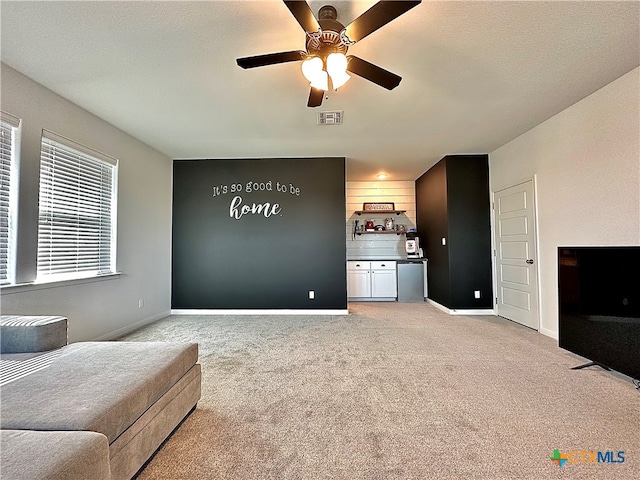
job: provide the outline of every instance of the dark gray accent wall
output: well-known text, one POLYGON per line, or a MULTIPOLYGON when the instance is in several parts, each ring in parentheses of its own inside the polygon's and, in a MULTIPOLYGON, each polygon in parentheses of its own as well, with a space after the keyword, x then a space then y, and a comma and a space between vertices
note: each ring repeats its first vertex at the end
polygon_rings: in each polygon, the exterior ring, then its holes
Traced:
POLYGON ((421 247, 428 261, 428 285, 429 297, 443 305, 451 305, 449 258, 449 248, 441 245, 441 237, 448 237, 448 230, 449 226, 448 217, 446 162, 440 161, 427 172, 417 179, 415 184, 416 198, 416 218, 421 247))
POLYGON ((346 309, 345 180, 345 158, 288 158, 284 159, 242 159, 176 160, 173 166, 172 289, 172 309, 346 309), (309 299, 309 289, 314 291, 316 299, 309 299))
POLYGON ((493 309, 493 286, 492 281, 490 211, 488 155, 448 155, 416 180, 416 195, 417 227, 425 254, 429 261, 428 267, 429 297, 438 303, 452 309, 493 309), (473 293, 480 290, 480 298, 476 299, 473 293), (446 238, 446 245, 442 245, 442 238, 446 238))

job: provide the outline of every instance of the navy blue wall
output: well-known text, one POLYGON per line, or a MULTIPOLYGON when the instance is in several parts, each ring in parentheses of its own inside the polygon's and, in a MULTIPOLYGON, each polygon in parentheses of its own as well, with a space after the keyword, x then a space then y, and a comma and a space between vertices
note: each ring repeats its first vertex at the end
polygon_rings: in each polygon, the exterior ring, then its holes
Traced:
POLYGON ((172 309, 347 309, 345 258, 345 158, 314 158, 309 159, 244 159, 176 160, 173 165, 172 293, 172 309), (315 300, 308 299, 308 290, 315 290, 315 300))

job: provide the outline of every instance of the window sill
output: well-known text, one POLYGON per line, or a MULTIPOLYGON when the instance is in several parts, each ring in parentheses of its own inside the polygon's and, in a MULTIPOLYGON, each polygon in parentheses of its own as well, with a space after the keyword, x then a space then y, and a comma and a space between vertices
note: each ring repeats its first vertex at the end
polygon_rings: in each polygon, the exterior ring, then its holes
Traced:
POLYGON ((81 278, 43 282, 22 283, 20 284, 7 285, 0 287, 2 295, 27 292, 32 291, 56 288, 73 286, 74 285, 99 282, 118 279, 122 275, 120 271, 115 273, 107 274, 96 276, 81 278))

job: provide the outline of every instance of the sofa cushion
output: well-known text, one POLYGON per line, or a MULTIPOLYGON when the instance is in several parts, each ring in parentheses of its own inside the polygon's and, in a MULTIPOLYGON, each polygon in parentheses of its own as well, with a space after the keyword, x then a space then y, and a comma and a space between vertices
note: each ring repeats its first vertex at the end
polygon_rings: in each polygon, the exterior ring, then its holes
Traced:
POLYGON ((0 354, 0 387, 26 376, 30 375, 36 371, 46 368, 63 352, 63 349, 57 349, 43 353, 27 353, 5 354, 0 354))
POLYGON ((58 480, 79 479, 108 480, 110 476, 109 447, 107 439, 104 435, 94 432, 78 432, 58 431, 44 432, 24 430, 0 430, 0 469, 3 480, 58 480))
POLYGON ((42 352, 59 348, 67 344, 68 321, 66 317, 58 316, 35 316, 13 315, 1 315, 0 320, 0 353, 9 353, 42 352))
POLYGON ((90 430, 104 434, 111 443, 182 377, 197 361, 198 345, 194 343, 129 342, 83 342, 67 345, 48 367, 11 382, 3 387, 0 399, 0 428, 5 429, 48 430, 90 430))

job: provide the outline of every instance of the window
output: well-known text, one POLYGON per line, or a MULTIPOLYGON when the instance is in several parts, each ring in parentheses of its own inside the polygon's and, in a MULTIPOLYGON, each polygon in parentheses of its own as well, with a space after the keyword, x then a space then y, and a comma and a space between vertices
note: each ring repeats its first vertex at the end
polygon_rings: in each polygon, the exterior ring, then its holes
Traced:
POLYGON ((117 160, 47 131, 43 131, 40 172, 39 215, 37 271, 37 281, 52 281, 96 276, 115 272, 115 229, 117 160))
POLYGON ((14 191, 16 187, 15 175, 17 159, 16 153, 18 146, 17 138, 19 123, 19 119, 0 111, 0 285, 8 285, 13 283, 13 245, 14 215, 16 204, 14 191))

